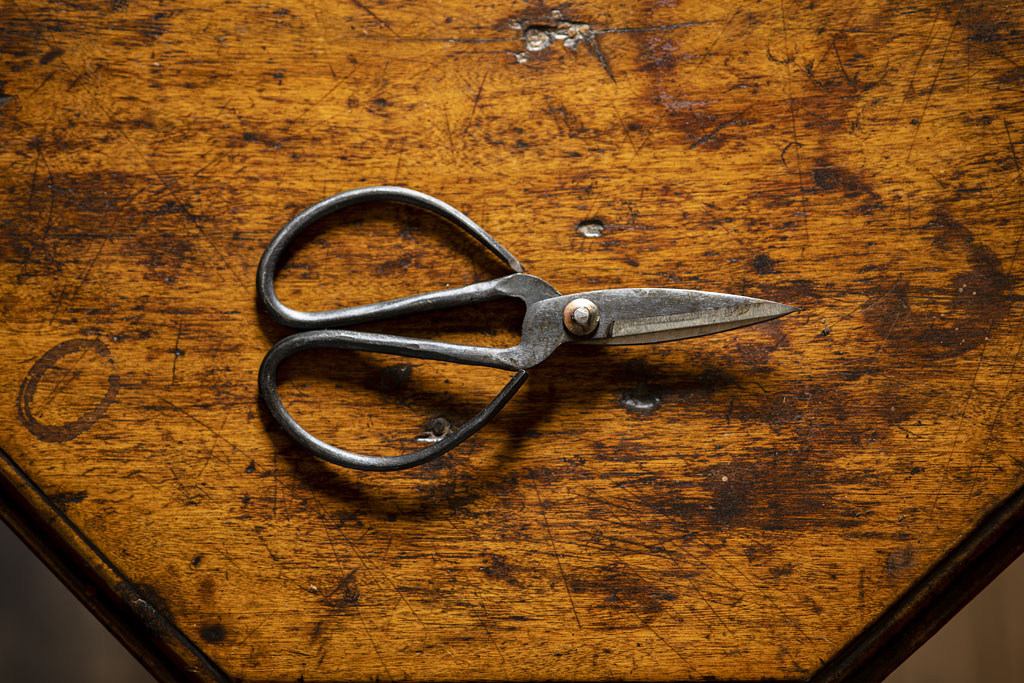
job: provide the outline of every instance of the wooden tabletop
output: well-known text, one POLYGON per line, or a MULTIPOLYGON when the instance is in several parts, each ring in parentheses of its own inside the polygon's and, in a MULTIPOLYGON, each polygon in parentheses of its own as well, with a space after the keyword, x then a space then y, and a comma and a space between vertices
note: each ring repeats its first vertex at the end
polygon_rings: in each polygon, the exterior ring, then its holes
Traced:
MULTIPOLYGON (((1020 242, 1024 221, 1024 6, 999 2, 632 3, 314 2, 161 3, 141 0, 71 3, 4 0, 0 8, 0 470, 3 516, 154 672, 166 678, 270 680, 413 679, 868 679, 882 677, 1021 549, 1023 398, 1016 365, 1024 342, 1020 242), (255 267, 271 236, 297 211, 338 191, 383 183, 415 187, 460 208, 562 293, 632 286, 682 287, 756 296, 802 307, 800 312, 770 323, 696 340, 642 347, 566 347, 533 371, 520 395, 478 436, 432 464, 398 473, 363 473, 329 466, 295 447, 257 399, 256 372, 264 353, 285 334, 256 305, 255 267)), ((305 354, 281 370, 284 400, 313 434, 356 451, 395 455, 421 445, 438 425, 463 423, 509 379, 506 372, 341 351, 305 354)), ((487 279, 505 272, 497 260, 448 225, 416 209, 380 203, 346 210, 319 225, 292 254, 277 278, 283 301, 306 311, 360 304, 487 279)), ((360 328, 492 346, 514 344, 523 307, 504 303, 360 328)))

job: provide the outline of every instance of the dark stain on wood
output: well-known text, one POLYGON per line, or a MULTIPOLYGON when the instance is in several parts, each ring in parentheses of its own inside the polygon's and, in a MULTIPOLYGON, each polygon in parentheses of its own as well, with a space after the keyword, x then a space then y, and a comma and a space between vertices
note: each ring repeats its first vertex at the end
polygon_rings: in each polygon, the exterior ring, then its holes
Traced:
POLYGON ((490 579, 501 581, 513 586, 522 586, 521 581, 517 578, 517 574, 522 571, 522 568, 513 566, 509 562, 508 558, 494 553, 483 553, 480 558, 487 563, 479 568, 481 572, 490 579))
POLYGON ((389 276, 408 271, 409 266, 413 263, 413 259, 410 255, 406 255, 393 259, 391 259, 377 266, 376 270, 379 275, 389 276))
POLYGON ((596 568, 592 573, 571 575, 568 579, 568 589, 577 594, 593 594, 600 597, 608 607, 624 606, 637 613, 647 616, 658 614, 664 610, 667 604, 678 598, 677 593, 657 586, 640 578, 626 566, 613 564, 596 568))
POLYGON ((336 580, 330 590, 326 592, 321 591, 320 602, 333 609, 345 611, 359 604, 360 594, 356 570, 352 571, 336 580))
POLYGON ((890 553, 886 556, 885 565, 887 574, 892 578, 897 578, 913 565, 914 555, 912 548, 904 547, 890 553))
POLYGON ((213 623, 200 626, 199 634, 203 641, 212 644, 216 644, 224 642, 227 636, 226 632, 222 624, 218 623, 213 623))
POLYGON ((80 490, 78 491, 65 492, 51 495, 51 500, 57 505, 63 509, 66 509, 69 504, 81 503, 83 501, 88 497, 88 492, 84 490, 80 490))
POLYGON ((823 191, 840 191, 847 197, 855 197, 865 194, 874 194, 869 185, 848 169, 833 164, 824 159, 819 159, 811 170, 812 178, 816 187, 823 191))
POLYGON ((865 311, 865 317, 882 340, 889 344, 899 344, 909 353, 926 358, 937 359, 962 355, 982 345, 995 325, 1004 317, 1008 295, 1015 282, 1003 270, 1001 261, 987 245, 976 239, 971 231, 946 213, 938 213, 933 219, 918 229, 923 236, 930 239, 932 248, 942 252, 951 264, 957 264, 951 280, 940 290, 925 296, 914 285, 913 281, 905 278, 880 282, 875 289, 878 304, 865 311))
MULTIPOLYGON (((637 502, 669 518, 689 521, 689 528, 721 529, 737 526, 748 526, 765 531, 836 528, 846 529, 864 524, 865 520, 855 507, 837 500, 834 494, 844 482, 827 471, 808 467, 806 463, 817 459, 805 451, 784 452, 753 449, 743 455, 709 465, 687 468, 698 484, 695 488, 687 490, 666 482, 644 479, 631 483, 629 489, 637 502)), ((697 453, 690 455, 685 451, 679 455, 684 459, 706 460, 711 454, 697 453)))
POLYGON ((22 425, 41 441, 61 443, 72 440, 93 426, 105 413, 116 397, 120 386, 120 376, 103 367, 114 368, 109 349, 103 342, 95 339, 75 339, 63 341, 47 351, 33 364, 20 386, 17 400, 18 418, 22 425), (88 376, 81 381, 93 383, 99 380, 104 386, 105 392, 96 403, 82 414, 58 424, 47 424, 40 421, 33 413, 37 389, 41 381, 64 359, 77 354, 75 365, 61 369, 61 377, 55 381, 46 398, 48 402, 59 396, 69 379, 73 382, 84 369, 78 369, 77 363, 89 353, 107 362, 95 363, 86 363, 86 368, 91 368, 95 374, 104 375, 100 377, 88 376))
POLYGON ((39 58, 39 64, 43 65, 47 64, 64 54, 63 50, 59 48, 53 48, 47 52, 39 58))
POLYGON ((775 274, 779 271, 775 271, 775 262, 766 254, 762 253, 754 257, 753 262, 753 266, 756 272, 761 275, 770 274, 775 274))

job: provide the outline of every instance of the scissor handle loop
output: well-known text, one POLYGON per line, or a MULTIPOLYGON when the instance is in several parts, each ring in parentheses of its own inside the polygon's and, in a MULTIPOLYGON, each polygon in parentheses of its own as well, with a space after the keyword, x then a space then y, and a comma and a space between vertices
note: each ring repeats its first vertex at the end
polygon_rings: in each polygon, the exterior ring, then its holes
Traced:
POLYGON ((431 461, 465 441, 495 416, 515 394, 526 380, 528 372, 520 369, 486 407, 464 424, 429 446, 397 456, 372 456, 354 453, 324 442, 311 434, 299 424, 284 406, 278 391, 276 375, 281 362, 299 351, 317 348, 329 348, 389 353, 495 367, 508 367, 503 363, 484 360, 475 361, 455 358, 443 349, 457 345, 421 341, 425 348, 419 349, 409 345, 415 340, 343 330, 317 330, 293 334, 281 340, 265 356, 260 368, 258 378, 260 394, 274 418, 297 444, 327 462, 345 467, 367 471, 393 471, 409 468, 431 461), (396 348, 391 345, 392 341, 401 346, 396 348))
POLYGON ((471 219, 453 207, 433 197, 411 189, 393 186, 377 186, 346 191, 316 203, 291 219, 274 237, 263 254, 257 272, 257 290, 265 308, 274 320, 283 325, 297 329, 312 329, 353 324, 367 319, 355 309, 340 309, 335 311, 301 312, 285 306, 275 294, 274 277, 280 261, 289 243, 302 231, 322 218, 345 207, 372 201, 386 201, 403 203, 419 207, 446 219, 469 234, 502 260, 516 273, 523 273, 523 267, 513 255, 471 219))

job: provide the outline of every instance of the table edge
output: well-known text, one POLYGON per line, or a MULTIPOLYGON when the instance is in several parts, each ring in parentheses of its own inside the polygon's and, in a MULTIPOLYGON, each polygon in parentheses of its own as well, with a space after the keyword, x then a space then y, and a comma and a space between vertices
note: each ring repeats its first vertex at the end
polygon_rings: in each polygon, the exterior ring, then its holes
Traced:
MULTIPOLYGON (((6 470, 15 480, 0 475, 0 517, 95 617, 159 680, 227 681, 231 679, 209 656, 145 600, 145 592, 134 584, 92 543, 4 449, 0 448, 0 473, 6 470)), ((853 680, 882 680, 923 644, 1024 551, 1024 487, 1020 488, 991 512, 887 610, 806 680, 816 683, 834 683, 853 680)))
POLYGON ((814 683, 832 683, 851 680, 881 681, 909 657, 1024 552, 1024 485, 987 514, 952 550, 947 553, 917 582, 910 587, 896 602, 830 659, 808 680, 814 683))
POLYGON ((170 621, 146 600, 145 591, 131 581, 96 547, 84 535, 44 491, 18 465, 4 449, 0 447, 0 475, 11 475, 15 480, 0 476, 0 517, 66 587, 121 643, 156 679, 164 681, 227 681, 231 678, 170 621))

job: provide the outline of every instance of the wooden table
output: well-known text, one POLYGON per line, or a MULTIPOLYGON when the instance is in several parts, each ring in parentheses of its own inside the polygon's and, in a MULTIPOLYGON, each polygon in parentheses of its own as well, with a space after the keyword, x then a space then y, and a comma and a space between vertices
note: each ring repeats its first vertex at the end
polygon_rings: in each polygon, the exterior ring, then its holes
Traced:
MULTIPOLYGON (((1020 245, 1024 221, 1024 6, 1004 3, 678 3, 674 0, 545 3, 401 2, 57 3, 5 0, 0 11, 0 471, 4 517, 154 672, 165 678, 272 680, 408 679, 874 679, 888 672, 1021 550, 1023 394, 1015 372, 1024 340, 1020 245), (285 333, 257 309, 254 270, 268 239, 299 209, 341 190, 376 184, 409 185, 461 208, 560 292, 646 284, 746 294, 800 306, 802 312, 768 324, 702 339, 647 347, 565 348, 538 369, 500 417, 473 440, 427 467, 382 475, 333 468, 295 448, 257 400, 256 370, 265 351, 285 333)), ((358 451, 399 454, 428 436, 432 422, 458 424, 476 412, 508 378, 499 371, 343 352, 304 355, 281 372, 287 402, 313 432, 358 451)), ((446 225, 412 209, 377 204, 343 212, 316 230, 292 255, 277 279, 285 303, 311 309, 364 303, 497 276, 501 264, 446 225)), ((521 308, 502 304, 362 328, 489 345, 514 344, 521 308)))

